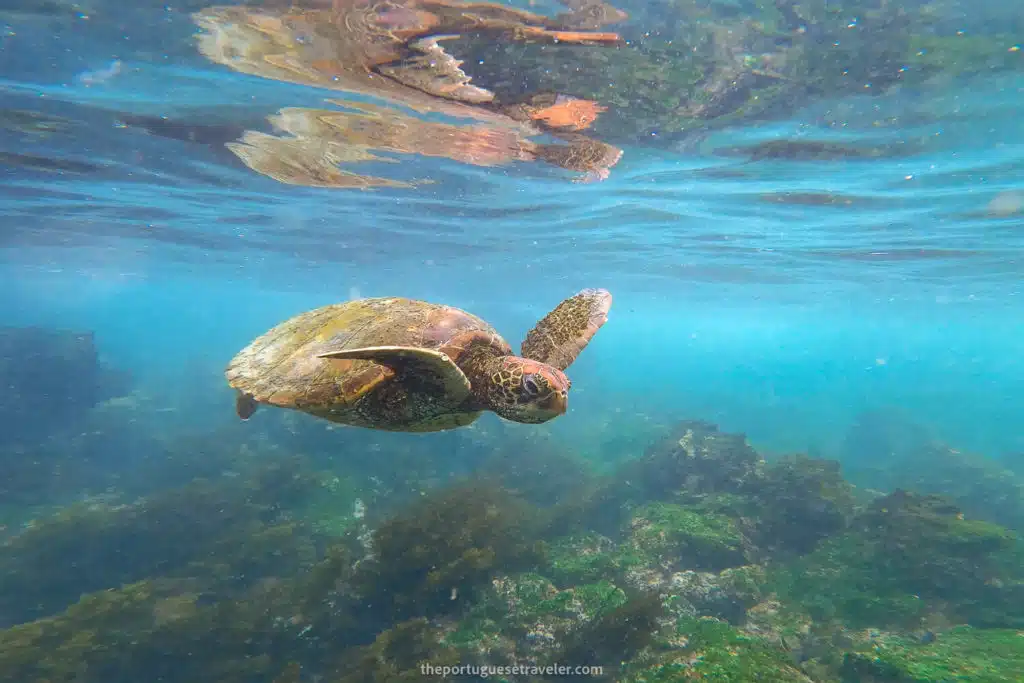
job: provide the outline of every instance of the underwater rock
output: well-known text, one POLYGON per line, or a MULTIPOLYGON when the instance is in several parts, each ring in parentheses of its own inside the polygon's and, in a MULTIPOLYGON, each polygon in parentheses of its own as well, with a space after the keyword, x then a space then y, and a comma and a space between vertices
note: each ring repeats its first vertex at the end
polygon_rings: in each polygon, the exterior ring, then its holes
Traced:
POLYGON ((745 435, 724 433, 714 424, 697 419, 679 423, 671 437, 651 447, 633 467, 650 497, 663 498, 666 494, 685 491, 691 494, 726 493, 739 493, 748 490, 752 482, 760 479, 764 459, 747 443, 745 435))
POLYGON ((288 581, 267 580, 254 584, 244 595, 234 598, 206 594, 203 583, 190 580, 148 580, 86 595, 63 613, 0 631, 0 680, 30 683, 129 683, 156 679, 165 683, 191 683, 202 680, 232 683, 278 680, 295 674, 295 659, 324 661, 325 655, 317 651, 319 637, 330 643, 329 655, 350 645, 355 621, 328 587, 334 585, 350 558, 334 554, 308 572, 288 581))
POLYGON ((1024 532, 1024 476, 1010 469, 1007 464, 982 455, 961 451, 940 442, 927 430, 909 419, 891 412, 873 411, 861 414, 848 432, 844 444, 843 460, 857 464, 847 469, 849 478, 857 484, 881 490, 906 489, 924 493, 947 496, 968 515, 1024 532))
POLYGON ((354 578, 355 588, 374 609, 400 619, 421 616, 437 616, 460 608, 496 574, 536 566, 544 560, 544 544, 536 540, 539 527, 532 506, 497 487, 484 483, 469 481, 448 488, 433 491, 378 526, 372 536, 372 554, 359 565, 354 578))
POLYGON ((339 677, 330 679, 338 683, 379 683, 424 682, 437 680, 440 676, 426 673, 421 667, 425 664, 435 667, 452 667, 461 664, 459 651, 445 644, 442 639, 443 632, 423 617, 403 622, 378 635, 372 644, 354 649, 341 658, 346 662, 339 672, 339 677))
POLYGON ((722 621, 710 617, 683 618, 673 625, 671 635, 662 637, 669 646, 665 651, 627 665, 628 673, 618 679, 622 683, 671 683, 676 681, 711 680, 726 683, 748 683, 752 681, 762 681, 774 683, 824 683, 824 681, 814 681, 798 669, 788 652, 754 636, 749 635, 722 621))
POLYGON ((0 403, 0 448, 37 444, 51 436, 71 432, 97 403, 128 393, 130 380, 125 373, 112 369, 100 362, 93 334, 71 332, 38 327, 1 327, 0 332, 0 403))
POLYGON ((541 663, 555 656, 567 635, 578 632, 607 613, 620 607, 628 601, 626 594, 611 582, 603 580, 559 590, 548 580, 540 575, 527 573, 519 575, 498 577, 493 582, 489 600, 483 603, 487 611, 501 626, 501 632, 514 638, 516 659, 523 658, 534 663, 541 663))
POLYGON ((993 627, 1024 627, 1024 545, 1011 531, 986 522, 968 519, 953 505, 938 496, 924 496, 898 491, 876 500, 853 520, 849 532, 822 542, 813 552, 776 571, 772 582, 782 600, 803 607, 817 621, 837 620, 855 627, 916 628, 926 619, 939 617, 993 627))
POLYGON ((959 626, 923 641, 899 636, 883 636, 875 639, 866 651, 847 654, 842 671, 843 683, 857 683, 868 680, 878 683, 937 683, 949 681, 970 681, 974 683, 1019 683, 1024 667, 1024 635, 1018 630, 985 629, 959 626))
POLYGON ((158 576, 202 578, 208 586, 239 587, 263 577, 296 570, 316 559, 312 540, 287 513, 289 507, 295 508, 318 484, 294 459, 264 467, 245 478, 227 477, 219 481, 199 481, 128 504, 94 501, 73 505, 31 523, 3 543, 0 559, 0 626, 24 622, 61 611, 84 594, 158 576))
POLYGON ((757 502, 749 514, 755 521, 757 543, 762 549, 781 550, 802 554, 811 551, 820 540, 844 530, 854 512, 855 501, 852 486, 843 479, 839 462, 799 455, 782 457, 768 464, 753 496, 757 502))
POLYGON ((744 548, 747 542, 734 523, 727 517, 667 503, 653 503, 637 510, 630 525, 630 534, 624 545, 627 551, 645 560, 643 564, 650 568, 660 567, 668 570, 691 569, 708 569, 717 570, 745 564, 748 560, 744 548))
POLYGON ((676 613, 694 616, 711 616, 735 624, 742 624, 749 609, 757 605, 762 598, 762 587, 765 582, 765 570, 757 565, 725 569, 719 575, 711 572, 699 572, 690 570, 673 574, 666 588, 666 595, 676 603, 675 609, 676 613))
POLYGON ((723 433, 713 423, 686 420, 677 427, 672 436, 650 447, 642 458, 625 462, 613 475, 574 492, 554 513, 556 528, 561 533, 616 535, 630 514, 634 517, 654 516, 653 525, 634 520, 634 541, 645 535, 642 529, 650 526, 647 543, 633 543, 638 554, 676 553, 677 559, 648 557, 632 564, 667 567, 675 562, 677 569, 721 569, 776 554, 809 552, 819 540, 846 528, 854 508, 854 489, 843 479, 839 462, 793 454, 768 463, 747 442, 744 435, 723 433), (715 552, 714 536, 730 536, 728 557, 715 552), (689 548, 678 547, 679 533, 692 535, 689 548), (650 544, 666 546, 659 551, 650 544))
POLYGON ((612 575, 623 568, 622 562, 624 558, 617 551, 617 544, 610 539, 597 533, 590 532, 561 538, 550 543, 547 556, 550 564, 550 575, 561 585, 571 585, 577 583, 592 581, 612 575))
MULTIPOLYGON (((617 681, 621 663, 632 659, 654 642, 665 613, 665 608, 659 595, 650 593, 631 593, 620 605, 609 608, 606 604, 594 619, 565 635, 551 663, 573 662, 578 666, 603 666, 602 675, 596 680, 617 681)), ((563 680, 563 677, 553 676, 547 680, 563 680)))
POLYGON ((792 651, 811 638, 813 622, 806 614, 789 609, 777 599, 767 599, 747 609, 742 627, 744 632, 758 637, 781 648, 792 651))
MULTIPOLYGON (((550 580, 536 573, 497 576, 469 613, 450 629, 444 641, 460 648, 465 659, 492 665, 525 664, 540 666, 570 662, 581 666, 594 665, 604 667, 604 680, 618 668, 618 663, 632 657, 650 642, 659 627, 659 620, 665 611, 660 596, 625 591, 610 581, 602 580, 559 589, 550 580)), ((556 676, 521 680, 562 680, 556 676)))

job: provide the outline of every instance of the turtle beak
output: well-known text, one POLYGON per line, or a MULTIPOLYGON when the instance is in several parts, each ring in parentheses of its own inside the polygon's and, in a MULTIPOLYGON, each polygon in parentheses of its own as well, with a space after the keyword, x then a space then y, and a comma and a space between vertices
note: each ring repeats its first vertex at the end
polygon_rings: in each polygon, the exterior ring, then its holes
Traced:
POLYGON ((564 392, 552 392, 543 403, 543 408, 558 415, 563 415, 567 409, 567 394, 564 392))

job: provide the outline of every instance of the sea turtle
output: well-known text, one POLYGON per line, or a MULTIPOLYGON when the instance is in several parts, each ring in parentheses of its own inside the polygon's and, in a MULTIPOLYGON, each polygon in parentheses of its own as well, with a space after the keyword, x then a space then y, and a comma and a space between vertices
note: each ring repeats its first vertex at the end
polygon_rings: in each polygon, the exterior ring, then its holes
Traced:
POLYGON ((480 318, 453 307, 404 298, 368 298, 325 306, 293 317, 258 337, 233 358, 224 375, 237 393, 236 408, 239 418, 248 419, 260 403, 299 410, 336 423, 391 431, 424 432, 447 430, 470 424, 486 409, 512 421, 533 424, 545 422, 566 412, 570 382, 564 372, 606 320, 613 296, 604 289, 586 289, 560 303, 527 334, 518 357, 494 328, 480 318))

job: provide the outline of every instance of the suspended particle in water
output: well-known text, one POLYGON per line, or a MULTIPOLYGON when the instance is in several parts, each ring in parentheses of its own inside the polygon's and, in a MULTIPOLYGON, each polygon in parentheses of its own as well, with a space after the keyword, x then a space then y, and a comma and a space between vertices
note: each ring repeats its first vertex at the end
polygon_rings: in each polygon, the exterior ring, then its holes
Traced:
POLYGON ((1024 193, 1016 191, 1006 191, 997 195, 988 203, 986 211, 990 216, 997 217, 1008 217, 1020 214, 1024 208, 1024 193))

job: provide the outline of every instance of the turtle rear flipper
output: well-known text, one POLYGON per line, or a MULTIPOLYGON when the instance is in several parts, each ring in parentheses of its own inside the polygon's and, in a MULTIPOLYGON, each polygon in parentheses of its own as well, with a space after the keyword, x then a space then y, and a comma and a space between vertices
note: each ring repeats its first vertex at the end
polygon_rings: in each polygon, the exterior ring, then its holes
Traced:
POLYGON ((257 411, 258 404, 253 395, 239 390, 236 395, 236 413, 241 420, 246 421, 257 411))
POLYGON ((490 103, 494 98, 494 92, 470 84, 471 77, 461 70, 462 61, 456 59, 449 54, 439 45, 439 41, 459 37, 440 35, 413 41, 407 46, 416 52, 406 59, 376 66, 376 70, 381 74, 393 80, 431 95, 473 104, 490 103))
POLYGON ((386 366, 395 371, 401 381, 412 380, 427 385, 434 394, 446 396, 451 403, 456 405, 470 397, 471 385, 466 376, 447 354, 432 349, 401 346, 378 346, 342 350, 318 354, 318 358, 329 359, 366 360, 386 366))
POLYGON ((601 326, 606 322, 613 296, 605 289, 586 289, 562 302, 536 325, 527 335, 521 347, 521 356, 543 362, 564 371, 578 356, 601 326))

